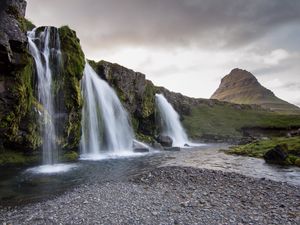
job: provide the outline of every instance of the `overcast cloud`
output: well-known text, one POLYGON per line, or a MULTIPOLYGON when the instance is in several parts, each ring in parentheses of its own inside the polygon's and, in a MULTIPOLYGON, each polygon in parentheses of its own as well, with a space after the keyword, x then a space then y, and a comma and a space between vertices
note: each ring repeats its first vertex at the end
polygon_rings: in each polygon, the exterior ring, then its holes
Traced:
POLYGON ((300 0, 167 0, 33 0, 27 0, 28 4, 27 17, 38 25, 52 25, 59 26, 67 24, 76 31, 82 43, 86 56, 97 61, 102 59, 118 63, 146 74, 148 79, 153 80, 155 84, 163 85, 174 91, 178 91, 190 96, 201 97, 209 97, 219 85, 220 78, 230 72, 235 67, 246 69, 254 73, 263 84, 274 91, 277 96, 296 104, 300 105, 300 73, 300 46, 299 42, 300 30, 300 0), (292 89, 288 84, 295 84, 292 89))

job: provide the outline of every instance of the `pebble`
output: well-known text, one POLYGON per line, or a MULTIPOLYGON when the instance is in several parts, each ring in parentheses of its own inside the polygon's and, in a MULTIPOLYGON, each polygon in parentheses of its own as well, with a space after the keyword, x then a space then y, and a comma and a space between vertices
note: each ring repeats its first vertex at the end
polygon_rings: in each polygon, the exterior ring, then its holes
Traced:
POLYGON ((30 204, 20 207, 0 207, 0 224, 108 224, 208 224, 291 224, 300 224, 300 190, 299 186, 267 180, 257 179, 233 173, 186 167, 161 167, 147 173, 142 173, 136 176, 129 181, 85 184, 78 187, 55 198, 40 202, 30 204))

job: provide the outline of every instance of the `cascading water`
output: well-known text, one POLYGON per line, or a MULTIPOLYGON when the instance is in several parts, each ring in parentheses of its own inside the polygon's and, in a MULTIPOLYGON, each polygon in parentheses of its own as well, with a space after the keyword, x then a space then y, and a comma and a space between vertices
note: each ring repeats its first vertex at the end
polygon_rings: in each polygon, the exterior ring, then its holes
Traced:
POLYGON ((60 42, 58 33, 56 28, 52 27, 45 27, 43 31, 37 32, 37 28, 29 32, 28 31, 28 36, 29 48, 30 52, 34 59, 36 67, 37 83, 37 87, 38 99, 43 107, 43 112, 40 112, 41 115, 40 118, 41 129, 43 140, 42 148, 43 152, 43 164, 50 165, 57 163, 58 159, 58 147, 56 143, 56 131, 54 121, 54 101, 52 91, 52 82, 53 76, 51 66, 56 70, 58 69, 54 67, 59 67, 61 62, 60 42))
POLYGON ((188 137, 185 131, 180 122, 178 113, 176 112, 172 106, 162 94, 157 94, 155 95, 156 99, 156 103, 160 116, 160 123, 162 135, 165 135, 170 137, 173 141, 173 146, 183 147, 185 144, 189 144, 190 143, 188 139, 188 137))
POLYGON ((82 134, 81 145, 82 159, 97 159, 109 156, 125 155, 128 153, 132 152, 132 147, 134 138, 133 131, 130 125, 127 114, 113 89, 103 80, 98 75, 87 62, 84 71, 84 76, 81 84, 84 99, 84 103, 82 117, 82 134))

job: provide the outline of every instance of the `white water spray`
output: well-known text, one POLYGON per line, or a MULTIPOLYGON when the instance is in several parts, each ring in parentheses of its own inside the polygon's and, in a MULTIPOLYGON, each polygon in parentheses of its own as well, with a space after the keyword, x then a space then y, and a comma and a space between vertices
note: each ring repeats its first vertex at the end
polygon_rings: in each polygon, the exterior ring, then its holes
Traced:
POLYGON ((188 137, 185 131, 180 122, 180 119, 178 114, 164 96, 165 95, 159 94, 155 94, 156 100, 156 104, 159 112, 160 118, 160 124, 162 131, 161 131, 163 136, 164 135, 171 137, 173 141, 173 146, 182 147, 186 144, 190 144, 188 137))
POLYGON ((82 90, 84 99, 84 103, 82 117, 82 134, 81 145, 82 159, 99 159, 111 156, 126 155, 132 153, 132 146, 134 138, 134 134, 129 122, 127 114, 113 89, 103 80, 98 75, 87 62, 84 71, 84 76, 82 82, 82 90))

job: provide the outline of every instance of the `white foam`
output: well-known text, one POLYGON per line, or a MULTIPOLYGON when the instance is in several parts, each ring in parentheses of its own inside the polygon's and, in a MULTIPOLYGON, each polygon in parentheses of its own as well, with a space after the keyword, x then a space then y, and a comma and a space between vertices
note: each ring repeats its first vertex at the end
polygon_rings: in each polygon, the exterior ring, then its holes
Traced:
POLYGON ((44 165, 36 167, 31 168, 26 170, 26 172, 28 172, 38 174, 47 174, 62 173, 66 172, 77 167, 75 164, 54 164, 52 165, 44 165))
POLYGON ((142 156, 149 154, 148 152, 146 153, 137 153, 130 151, 119 151, 115 152, 110 152, 95 154, 83 154, 80 156, 80 160, 97 161, 109 159, 127 158, 137 157, 142 156))

